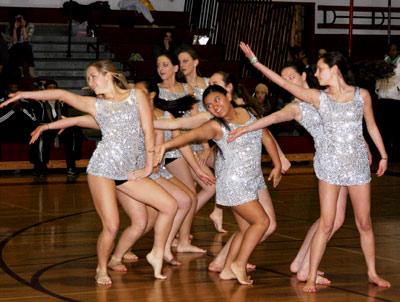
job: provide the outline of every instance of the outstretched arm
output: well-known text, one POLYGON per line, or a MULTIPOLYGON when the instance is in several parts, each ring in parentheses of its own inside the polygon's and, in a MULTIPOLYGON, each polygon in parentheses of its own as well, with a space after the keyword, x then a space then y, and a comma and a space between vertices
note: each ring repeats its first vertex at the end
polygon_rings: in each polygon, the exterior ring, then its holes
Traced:
POLYGON ((231 131, 228 138, 228 143, 233 141, 242 135, 249 132, 258 130, 269 126, 274 124, 283 122, 290 121, 296 118, 296 109, 294 104, 288 104, 282 109, 269 115, 257 120, 249 125, 237 128, 231 131))
POLYGON ((174 149, 175 148, 179 148, 193 142, 205 141, 211 139, 218 137, 221 133, 220 127, 218 123, 214 121, 210 121, 200 127, 185 133, 174 138, 163 144, 156 147, 156 158, 157 162, 160 162, 166 150, 174 149))
POLYGON ((0 108, 1 108, 20 99, 24 99, 29 100, 31 99, 36 100, 59 100, 63 101, 69 105, 80 111, 91 114, 93 117, 95 114, 95 97, 82 96, 60 89, 50 89, 52 90, 28 91, 19 91, 15 93, 9 94, 10 98, 6 101, 0 104, 0 108))
POLYGON ((29 143, 32 144, 37 140, 44 131, 58 129, 63 129, 75 126, 78 126, 84 128, 100 129, 94 118, 90 115, 83 115, 85 116, 80 116, 61 119, 50 123, 41 125, 36 128, 31 134, 31 139, 29 143))
POLYGON ((319 106, 319 100, 320 92, 315 89, 304 88, 295 84, 291 83, 290 81, 286 80, 266 66, 260 63, 251 49, 248 44, 240 41, 240 47, 245 56, 249 59, 253 66, 266 76, 269 79, 301 100, 313 104, 317 109, 319 106))
POLYGON ((385 172, 387 170, 388 158, 382 138, 378 128, 376 124, 373 112, 371 98, 368 92, 364 89, 361 90, 361 95, 364 101, 364 117, 366 124, 367 130, 372 140, 377 148, 379 152, 381 157, 378 168, 377 173, 378 176, 382 176, 385 172))
POLYGON ((154 127, 157 129, 169 130, 182 129, 193 129, 199 127, 214 117, 210 113, 206 112, 202 112, 193 116, 187 117, 183 117, 175 119, 159 119, 154 121, 154 127))

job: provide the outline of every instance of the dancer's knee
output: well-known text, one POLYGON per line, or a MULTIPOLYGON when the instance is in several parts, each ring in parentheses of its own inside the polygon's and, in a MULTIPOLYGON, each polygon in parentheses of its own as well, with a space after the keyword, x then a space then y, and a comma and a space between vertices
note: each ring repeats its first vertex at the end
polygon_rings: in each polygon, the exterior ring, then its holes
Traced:
POLYGON ((372 231, 372 223, 370 218, 369 217, 364 219, 359 220, 359 219, 356 221, 357 227, 360 232, 368 232, 372 231))

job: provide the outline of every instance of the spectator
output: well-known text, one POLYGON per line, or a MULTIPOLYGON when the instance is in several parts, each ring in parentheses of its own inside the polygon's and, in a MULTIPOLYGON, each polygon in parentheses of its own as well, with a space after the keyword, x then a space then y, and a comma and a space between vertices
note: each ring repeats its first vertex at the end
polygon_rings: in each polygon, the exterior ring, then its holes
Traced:
POLYGON ((12 39, 12 46, 10 50, 11 63, 20 68, 24 77, 34 77, 34 61, 32 49, 30 42, 32 38, 34 31, 34 25, 26 20, 22 15, 15 16, 15 21, 12 27, 11 35, 12 39))
POLYGON ((154 58, 158 57, 162 54, 167 52, 168 53, 174 53, 174 52, 176 48, 176 44, 173 38, 173 35, 171 31, 166 31, 161 38, 160 42, 154 46, 153 51, 154 58))
POLYGON ((262 107, 262 115, 265 116, 271 113, 272 109, 271 105, 269 101, 269 90, 267 85, 263 83, 259 83, 255 88, 254 96, 257 101, 262 107))

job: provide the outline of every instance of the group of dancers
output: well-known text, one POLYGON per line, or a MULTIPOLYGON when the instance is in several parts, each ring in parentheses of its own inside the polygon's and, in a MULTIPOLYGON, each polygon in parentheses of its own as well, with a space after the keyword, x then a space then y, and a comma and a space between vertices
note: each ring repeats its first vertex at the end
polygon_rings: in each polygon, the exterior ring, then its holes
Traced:
POLYGON ((175 243, 177 252, 205 253, 204 249, 191 244, 191 227, 195 214, 216 193, 216 206, 210 216, 217 230, 222 232, 222 206, 231 208, 238 228, 209 265, 209 271, 218 272, 221 280, 235 279, 241 284, 249 285, 253 283, 249 272, 256 267, 248 261, 257 245, 273 233, 276 227, 276 219, 272 201, 267 189, 261 167, 262 143, 271 157, 274 166, 268 178, 275 188, 290 164, 266 126, 290 120, 297 120, 313 137, 315 146, 314 169, 319 182, 320 217, 312 226, 290 268, 300 281, 305 281, 304 292, 315 292, 317 284, 329 285, 330 281, 318 269, 328 241, 344 221, 347 195, 351 198, 362 249, 367 266, 369 281, 381 287, 390 287, 390 283, 377 274, 375 266, 375 245, 370 214, 370 179, 369 150, 363 137, 362 122, 364 117, 369 134, 381 155, 377 172, 378 177, 383 175, 387 167, 387 155, 372 112, 371 99, 367 91, 346 83, 346 59, 339 52, 328 52, 319 59, 315 76, 324 90, 308 88, 306 74, 292 65, 285 67, 279 75, 260 63, 248 45, 241 41, 240 48, 251 64, 269 79, 292 94, 296 99, 274 114, 260 118, 249 102, 237 93, 237 86, 227 73, 217 72, 209 78, 198 77, 196 68, 200 61, 192 48, 182 48, 175 57, 167 52, 157 57, 157 71, 161 81, 156 85, 147 81, 130 84, 109 60, 101 60, 90 64, 86 71, 86 80, 96 97, 78 95, 61 89, 38 91, 22 91, 11 94, 0 108, 20 99, 39 100, 59 99, 87 115, 63 119, 39 126, 32 134, 32 143, 45 131, 75 126, 101 129, 102 137, 87 166, 87 178, 94 205, 102 224, 102 229, 97 242, 98 261, 95 278, 99 285, 108 285, 112 283, 108 270, 127 271, 124 261, 133 261, 138 258, 131 250, 137 240, 150 230, 154 230, 153 247, 145 257, 153 268, 155 279, 165 279, 162 270, 163 263, 181 265, 174 257, 172 247, 175 243), (114 247, 119 227, 118 201, 130 219, 130 225, 123 231, 114 247), (179 67, 187 82, 181 83, 175 79, 179 67), (208 145, 211 139, 216 146, 208 145), (196 183, 202 188, 196 191, 196 183))

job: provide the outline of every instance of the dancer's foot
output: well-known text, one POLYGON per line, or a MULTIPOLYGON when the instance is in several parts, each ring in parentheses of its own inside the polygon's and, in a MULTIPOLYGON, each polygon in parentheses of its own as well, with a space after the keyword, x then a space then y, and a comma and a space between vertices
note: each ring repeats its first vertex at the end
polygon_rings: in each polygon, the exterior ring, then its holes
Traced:
POLYGON ((232 271, 231 269, 226 268, 224 269, 220 272, 219 277, 222 280, 233 280, 237 279, 235 275, 232 271))
POLYGON ((96 273, 95 278, 97 284, 100 285, 111 285, 112 283, 112 281, 110 277, 107 272, 108 271, 101 271, 98 269, 96 269, 96 273))
POLYGON ((206 253, 206 250, 190 244, 178 244, 177 248, 177 252, 182 253, 206 253))
POLYGON ((316 286, 316 284, 312 281, 307 281, 304 287, 303 288, 303 292, 311 293, 315 293, 317 291, 316 286))
POLYGON ((321 285, 330 285, 331 283, 331 281, 325 277, 321 276, 322 275, 317 275, 316 284, 321 285))
POLYGON ((130 251, 129 251, 125 253, 123 257, 123 260, 127 262, 135 262, 139 260, 139 257, 132 252, 130 251))
POLYGON ((112 270, 118 272, 127 272, 127 267, 123 264, 122 264, 121 260, 117 259, 113 256, 112 255, 109 261, 107 266, 112 270))
MULTIPOLYGON (((213 211, 209 216, 209 217, 213 222, 214 226, 217 231, 217 232, 221 233, 225 233, 228 232, 224 229, 223 228, 223 217, 221 214, 217 214, 216 211, 213 211)), ((220 212, 222 213, 222 211, 217 211, 220 212)))
POLYGON ((169 264, 173 266, 180 266, 183 264, 177 260, 173 257, 168 259, 165 257, 164 256, 164 261, 169 264))
MULTIPOLYGON (((298 281, 305 282, 307 281, 308 276, 308 272, 300 271, 298 271, 296 276, 298 281)), ((317 276, 324 276, 324 272, 320 271, 317 271, 317 276)))
MULTIPOLYGON (((218 273, 222 271, 223 269, 223 264, 221 264, 214 260, 209 264, 208 269, 211 272, 218 272, 218 273)), ((246 270, 248 271, 252 271, 256 270, 256 265, 254 264, 248 263, 246 266, 246 270)))
POLYGON ((373 275, 375 276, 368 276, 368 278, 369 282, 374 284, 378 286, 378 287, 387 288, 391 287, 391 283, 386 280, 383 279, 377 275, 373 275))
POLYGON ((253 280, 247 275, 247 272, 245 268, 244 269, 238 265, 234 262, 230 266, 233 273, 240 284, 245 285, 249 285, 253 284, 253 280))
POLYGON ((151 251, 150 253, 146 255, 146 258, 149 263, 153 268, 154 272, 154 276, 156 279, 160 279, 162 280, 167 278, 166 276, 161 273, 163 261, 162 256, 160 257, 156 257, 151 251))
POLYGON ((295 260, 291 263, 290 268, 291 273, 295 274, 298 273, 299 269, 300 271, 301 263, 295 260))

